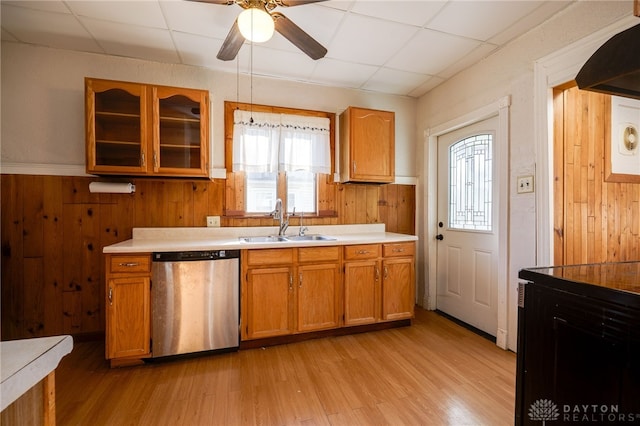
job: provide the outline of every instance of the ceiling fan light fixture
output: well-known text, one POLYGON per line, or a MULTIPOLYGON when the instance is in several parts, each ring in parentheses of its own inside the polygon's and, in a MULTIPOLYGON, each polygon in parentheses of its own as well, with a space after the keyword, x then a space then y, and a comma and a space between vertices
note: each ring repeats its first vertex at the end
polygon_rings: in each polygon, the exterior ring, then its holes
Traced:
POLYGON ((237 21, 240 32, 244 38, 253 42, 267 42, 273 35, 275 26, 273 18, 265 11, 258 8, 253 7, 244 10, 238 16, 237 21))

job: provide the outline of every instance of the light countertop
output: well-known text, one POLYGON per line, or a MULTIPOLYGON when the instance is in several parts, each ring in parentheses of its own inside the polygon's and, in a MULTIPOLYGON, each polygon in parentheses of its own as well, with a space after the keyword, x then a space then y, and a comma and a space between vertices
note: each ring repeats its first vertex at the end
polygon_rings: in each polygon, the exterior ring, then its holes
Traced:
MULTIPOLYGON (((169 251, 226 250, 241 249, 280 248, 314 246, 327 246, 384 243, 392 243, 416 241, 418 237, 411 235, 385 232, 385 224, 365 224, 361 225, 335 225, 309 226, 305 234, 310 235, 318 234, 332 237, 336 240, 318 241, 250 242, 241 241, 241 237, 277 235, 278 227, 243 227, 205 228, 133 228, 133 238, 125 241, 108 246, 103 249, 103 253, 145 253, 169 251)), ((286 234, 295 236, 298 232, 298 226, 292 226, 286 234)))
POLYGON ((57 367, 61 359, 73 349, 73 340, 70 335, 59 336, 5 341, 0 342, 0 370, 1 382, 0 395, 1 405, 0 410, 3 410, 31 388, 42 380, 57 367))

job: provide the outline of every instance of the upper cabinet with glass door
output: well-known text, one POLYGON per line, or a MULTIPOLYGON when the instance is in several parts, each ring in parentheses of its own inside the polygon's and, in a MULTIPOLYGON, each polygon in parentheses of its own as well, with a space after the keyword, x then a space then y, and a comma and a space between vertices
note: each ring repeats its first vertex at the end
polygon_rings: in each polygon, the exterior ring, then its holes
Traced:
POLYGON ((209 139, 209 96, 206 90, 189 89, 86 78, 85 83, 86 109, 86 143, 87 173, 109 175, 144 175, 163 176, 208 177, 209 139))

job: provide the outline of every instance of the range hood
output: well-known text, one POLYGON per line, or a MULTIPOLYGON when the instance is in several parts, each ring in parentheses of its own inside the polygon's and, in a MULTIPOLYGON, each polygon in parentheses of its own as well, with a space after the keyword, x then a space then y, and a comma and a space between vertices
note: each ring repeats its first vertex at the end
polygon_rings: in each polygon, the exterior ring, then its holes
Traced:
POLYGON ((575 79, 579 88, 618 96, 640 99, 640 23, 614 36, 602 45, 587 61, 580 70, 575 79))

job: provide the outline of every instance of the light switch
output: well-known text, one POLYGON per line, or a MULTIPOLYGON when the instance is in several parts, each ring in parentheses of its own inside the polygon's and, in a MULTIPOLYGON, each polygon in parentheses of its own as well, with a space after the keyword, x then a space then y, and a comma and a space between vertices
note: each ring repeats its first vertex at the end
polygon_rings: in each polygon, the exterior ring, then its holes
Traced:
POLYGON ((517 193, 521 194, 522 193, 529 193, 534 192, 534 177, 530 175, 528 176, 519 176, 517 179, 517 193))

